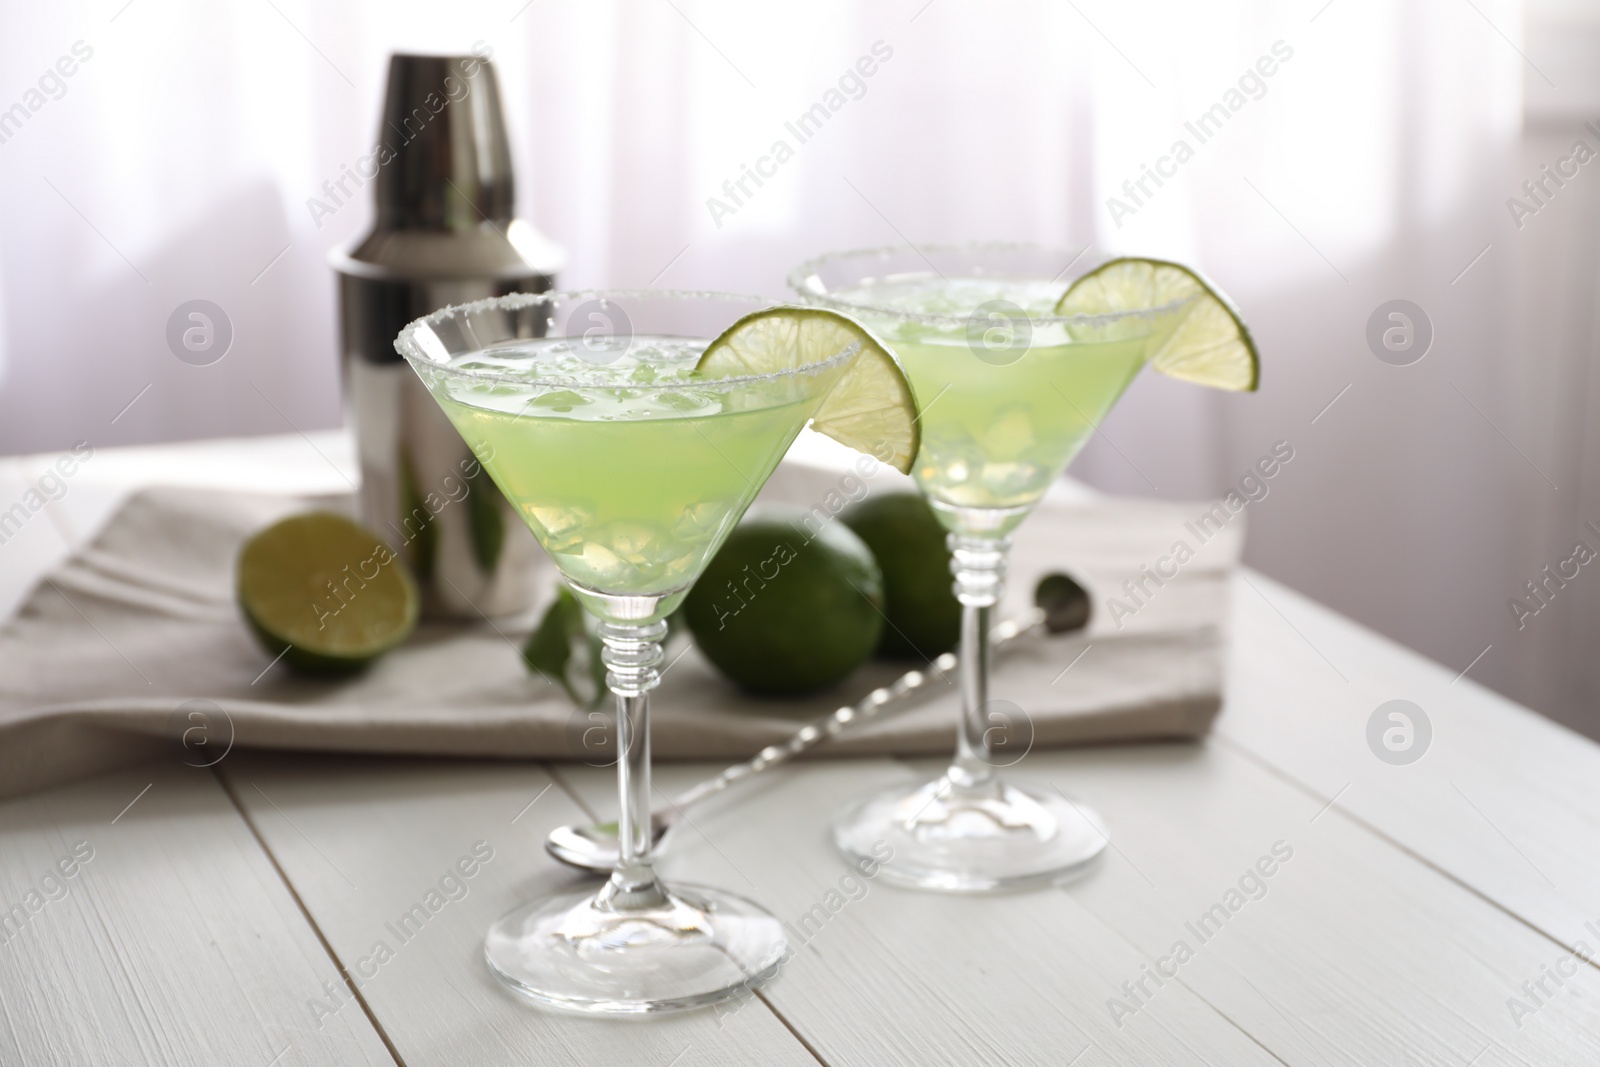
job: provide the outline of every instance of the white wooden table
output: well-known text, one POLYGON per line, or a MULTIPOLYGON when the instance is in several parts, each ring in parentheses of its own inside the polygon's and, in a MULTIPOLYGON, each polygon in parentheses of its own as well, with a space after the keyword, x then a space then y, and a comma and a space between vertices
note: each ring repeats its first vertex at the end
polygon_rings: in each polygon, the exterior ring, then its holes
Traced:
MULTIPOLYGON (((593 1064, 697 1064, 1424 1065, 1600 1065, 1600 972, 1586 958, 1600 949, 1600 751, 1593 744, 1345 620, 1251 571, 1236 587, 1227 709, 1208 742, 1033 753, 1018 770, 1083 795, 1109 819, 1115 846, 1090 878, 1065 888, 1000 898, 954 898, 902 892, 881 884, 830 912, 844 867, 830 853, 825 820, 843 794, 934 769, 888 760, 812 763, 784 770, 698 811, 664 863, 666 873, 738 889, 809 932, 807 943, 762 995, 730 1007, 634 1024, 542 1014, 500 992, 480 960, 484 927, 513 903, 575 881, 539 849, 549 827, 615 810, 610 772, 565 766, 234 754, 208 771, 165 761, 0 803, 0 914, 36 890, 47 902, 15 932, 0 926, 0 1065, 593 1064), (1398 697, 1425 708, 1435 735, 1424 759, 1404 767, 1379 761, 1365 739, 1376 706, 1398 697), (402 942, 389 927, 481 840, 494 857, 415 934, 402 942), (74 876, 48 878, 65 859, 74 876)), ((0 547, 0 612, 9 612, 34 580, 93 531, 128 488, 153 481, 307 490, 345 489, 351 454, 340 434, 98 452, 61 498, 0 547)), ((0 459, 0 509, 11 504, 52 457, 0 459)), ((711 768, 667 764, 657 778, 668 793, 711 768)))

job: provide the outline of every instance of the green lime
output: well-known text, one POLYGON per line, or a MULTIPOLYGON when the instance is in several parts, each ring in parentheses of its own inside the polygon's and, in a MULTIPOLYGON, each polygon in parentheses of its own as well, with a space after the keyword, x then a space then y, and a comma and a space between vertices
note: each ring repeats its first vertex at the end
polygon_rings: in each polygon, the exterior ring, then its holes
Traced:
POLYGON ((902 473, 909 473, 920 444, 920 417, 913 389, 895 357, 855 321, 833 310, 780 305, 745 315, 712 341, 702 355, 696 370, 703 375, 721 377, 771 373, 823 362, 854 346, 855 355, 812 419, 812 429, 861 452, 871 454, 902 473))
POLYGON ((819 526, 806 510, 792 506, 756 507, 731 534, 688 594, 683 606, 684 617, 701 652, 729 679, 753 693, 776 696, 794 696, 821 690, 841 680, 871 657, 882 631, 883 577, 871 551, 851 530, 833 521, 819 526))
POLYGON ((883 571, 886 621, 877 651, 886 658, 930 660, 958 645, 962 608, 954 594, 946 532, 921 494, 896 492, 869 496, 843 510, 838 517, 864 541, 871 550, 883 571))
POLYGON ((420 600, 414 581, 394 552, 376 535, 346 517, 330 512, 314 512, 284 519, 248 539, 238 560, 237 594, 243 612, 266 651, 292 667, 311 673, 344 673, 359 670, 405 639, 416 625, 420 600))
MULTIPOLYGON (((1099 315, 1173 307, 1173 311, 1158 320, 1149 359, 1156 371, 1172 377, 1228 391, 1255 391, 1259 383, 1259 355, 1249 332, 1234 305, 1202 275, 1184 265, 1161 260, 1129 257, 1112 260, 1075 280, 1060 300, 1055 311, 1062 315, 1099 315)), ((1091 340, 1105 330, 1119 327, 1086 322, 1083 326, 1069 326, 1069 330, 1078 340, 1091 340)))

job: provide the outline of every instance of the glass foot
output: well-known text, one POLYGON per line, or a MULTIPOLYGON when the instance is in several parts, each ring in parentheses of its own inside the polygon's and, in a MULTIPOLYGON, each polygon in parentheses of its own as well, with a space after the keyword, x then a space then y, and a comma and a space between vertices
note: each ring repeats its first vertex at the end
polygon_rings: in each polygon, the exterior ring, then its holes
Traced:
POLYGON ((1094 809, 1056 793, 1027 790, 997 782, 977 790, 961 789, 942 779, 912 790, 902 785, 879 790, 847 805, 835 818, 834 843, 852 865, 865 858, 880 863, 881 877, 894 884, 929 890, 962 893, 1002 892, 1054 884, 1081 874, 1109 842, 1104 824, 1094 809), (892 857, 884 861, 885 846, 892 850, 892 857))
POLYGON ((754 988, 770 976, 788 948, 780 922, 759 906, 738 896, 703 887, 686 885, 670 887, 661 906, 626 911, 601 908, 593 891, 566 894, 529 903, 505 915, 490 927, 484 951, 492 973, 512 991, 546 1006, 583 1014, 640 1015, 685 1010, 712 1004, 754 988))

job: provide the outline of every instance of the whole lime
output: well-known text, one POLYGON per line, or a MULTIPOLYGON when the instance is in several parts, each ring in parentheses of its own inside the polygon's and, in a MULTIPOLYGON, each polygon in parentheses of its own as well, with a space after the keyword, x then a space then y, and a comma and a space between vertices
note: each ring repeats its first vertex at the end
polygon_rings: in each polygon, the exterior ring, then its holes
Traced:
POLYGON ((814 514, 793 506, 756 507, 732 532, 690 592, 683 605, 684 618, 701 652, 727 677, 745 690, 764 695, 795 696, 821 690, 841 680, 872 656, 882 629, 883 581, 879 566, 867 546, 851 530, 835 522, 818 525, 814 514))
POLYGON ((962 607, 954 595, 946 533, 929 505, 919 494, 895 492, 869 496, 847 507, 838 517, 869 546, 883 571, 887 622, 882 632, 878 654, 888 658, 929 660, 955 647, 959 639, 962 607))

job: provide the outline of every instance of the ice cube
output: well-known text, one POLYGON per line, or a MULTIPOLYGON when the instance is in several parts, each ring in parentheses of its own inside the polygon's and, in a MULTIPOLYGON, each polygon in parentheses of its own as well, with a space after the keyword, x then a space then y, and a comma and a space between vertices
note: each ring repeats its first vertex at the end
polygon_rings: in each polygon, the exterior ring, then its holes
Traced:
POLYGON ((592 519, 592 513, 584 507, 568 505, 546 505, 529 503, 523 505, 523 511, 547 550, 553 552, 563 551, 571 548, 581 541, 586 526, 592 519))
POLYGON ((551 390, 531 400, 530 407, 562 413, 590 404, 591 400, 572 390, 551 390))
POLYGON ((1034 446, 1035 438, 1030 410, 1022 406, 1011 406, 998 413, 983 435, 984 453, 991 458, 1015 459, 1034 446))

